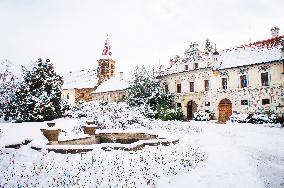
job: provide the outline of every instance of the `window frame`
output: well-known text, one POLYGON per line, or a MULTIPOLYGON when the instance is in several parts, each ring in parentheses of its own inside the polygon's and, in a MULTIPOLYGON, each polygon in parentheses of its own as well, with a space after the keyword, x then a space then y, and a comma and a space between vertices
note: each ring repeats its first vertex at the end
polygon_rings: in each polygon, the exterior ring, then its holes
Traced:
POLYGON ((166 84, 165 83, 164 88, 165 93, 169 93, 169 86, 170 85, 166 84))
POLYGON ((261 72, 261 76, 260 74, 261 80, 261 85, 264 86, 269 86, 270 84, 269 76, 269 72, 261 72), (263 77, 264 73, 267 78, 266 83, 263 79, 263 77))
POLYGON ((177 83, 176 86, 176 93, 181 93, 181 83, 177 83))
POLYGON ((243 99, 245 100, 241 100, 241 105, 243 106, 247 106, 249 103, 247 99, 243 99))
POLYGON ((227 77, 223 77, 222 79, 221 77, 222 83, 222 89, 226 90, 227 88, 228 90, 228 78, 227 77), (225 83, 226 83, 226 84, 225 85, 225 83))
POLYGON ((189 70, 189 66, 187 65, 185 65, 185 70, 189 70))
POLYGON ((248 82, 247 75, 243 74, 245 75, 241 75, 240 78, 240 82, 241 84, 240 83, 241 88, 245 88, 248 87, 248 82))
POLYGON ((262 99, 262 105, 270 105, 270 99, 269 98, 266 98, 262 99))
POLYGON ((198 69, 199 67, 198 63, 194 63, 194 69, 198 69))
POLYGON ((189 82, 189 91, 191 92, 195 92, 194 83, 195 82, 189 82))
POLYGON ((204 80, 204 89, 205 91, 209 91, 209 86, 210 88, 209 81, 210 80, 204 80))

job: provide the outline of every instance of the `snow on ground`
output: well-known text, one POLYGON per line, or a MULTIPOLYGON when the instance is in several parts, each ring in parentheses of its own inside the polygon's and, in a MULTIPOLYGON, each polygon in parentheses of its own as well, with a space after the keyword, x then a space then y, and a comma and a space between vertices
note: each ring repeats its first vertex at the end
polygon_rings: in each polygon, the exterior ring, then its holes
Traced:
MULTIPOLYGON (((262 125, 240 124, 230 124, 222 125, 211 122, 186 122, 182 123, 155 121, 151 133, 165 134, 180 138, 180 143, 176 145, 155 147, 149 146, 138 152, 112 151, 93 151, 83 155, 78 154, 72 155, 66 155, 33 151, 28 145, 16 150, 2 148, 5 144, 15 143, 27 138, 32 139, 40 136, 40 128, 46 127, 45 123, 25 123, 19 124, 1 123, 0 128, 3 132, 2 138, 0 135, 0 183, 7 182, 6 187, 13 187, 26 184, 38 186, 52 186, 67 187, 72 185, 106 187, 110 185, 114 187, 120 187, 124 185, 135 187, 180 187, 219 187, 242 188, 277 187, 282 188, 284 184, 284 129, 266 127, 262 125)), ((62 128, 69 133, 76 124, 76 120, 60 119, 55 121, 57 127, 62 128)))
POLYGON ((251 187, 284 187, 284 129, 263 127, 262 125, 240 124, 222 125, 206 123, 202 123, 203 134, 197 136, 200 138, 195 138, 198 144, 200 144, 202 149, 207 153, 208 157, 205 164, 192 171, 192 173, 179 177, 174 185, 166 186, 161 182, 161 187, 228 187, 232 188, 251 187))

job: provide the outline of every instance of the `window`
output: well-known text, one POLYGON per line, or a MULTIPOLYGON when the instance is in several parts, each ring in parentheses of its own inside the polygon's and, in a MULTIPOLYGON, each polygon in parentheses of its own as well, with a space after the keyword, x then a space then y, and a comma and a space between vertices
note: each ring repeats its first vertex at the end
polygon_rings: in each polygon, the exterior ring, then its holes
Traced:
POLYGON ((241 105, 248 105, 248 100, 241 100, 241 105))
POLYGON ((210 106, 210 102, 205 102, 205 106, 210 106))
POLYGON ((177 84, 177 93, 181 93, 181 84, 177 84))
POLYGON ((67 93, 67 97, 65 98, 69 99, 70 97, 69 98, 69 93, 67 93))
POLYGON ((209 80, 206 80, 204 81, 205 91, 207 91, 209 90, 209 80))
POLYGON ((268 99, 262 99, 262 105, 265 105, 270 104, 270 100, 268 99))
POLYGON ((165 92, 168 93, 169 91, 167 83, 164 87, 165 87, 165 92))
POLYGON ((176 103, 177 108, 181 108, 182 107, 181 103, 176 103))
POLYGON ((262 86, 269 86, 268 72, 264 72, 266 73, 261 73, 261 80, 262 86))
POLYGON ((190 82, 190 92, 194 92, 194 82, 190 82))
POLYGON ((222 78, 222 87, 223 89, 227 89, 227 78, 222 78))
POLYGON ((194 63, 194 68, 197 69, 198 69, 198 63, 194 63))
POLYGON ((185 65, 185 70, 188 70, 188 65, 185 65))
POLYGON ((246 75, 242 75, 241 77, 240 75, 241 84, 241 88, 243 88, 247 87, 247 79, 246 75))

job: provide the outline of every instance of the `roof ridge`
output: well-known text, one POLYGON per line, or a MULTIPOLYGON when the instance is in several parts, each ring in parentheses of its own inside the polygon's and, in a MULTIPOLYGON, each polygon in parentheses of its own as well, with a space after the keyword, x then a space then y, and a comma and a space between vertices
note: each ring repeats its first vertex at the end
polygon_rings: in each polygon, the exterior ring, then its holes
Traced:
POLYGON ((236 46, 231 48, 227 48, 220 51, 222 51, 237 50, 241 48, 249 47, 253 47, 253 46, 257 47, 261 47, 272 48, 278 46, 280 43, 281 45, 281 39, 284 38, 284 35, 282 35, 275 37, 266 39, 264 40, 260 40, 255 42, 242 45, 236 46))

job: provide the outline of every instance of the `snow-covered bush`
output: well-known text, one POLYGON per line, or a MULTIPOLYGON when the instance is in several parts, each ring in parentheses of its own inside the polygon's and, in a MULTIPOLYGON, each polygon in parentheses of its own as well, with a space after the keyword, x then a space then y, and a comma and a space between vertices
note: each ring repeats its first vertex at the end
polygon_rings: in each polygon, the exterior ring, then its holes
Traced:
POLYGON ((23 82, 21 82, 13 98, 12 111, 13 118, 14 118, 20 121, 39 121, 52 120, 61 116, 61 87, 63 83, 61 76, 57 75, 51 62, 47 59, 43 62, 40 58, 38 61, 31 64, 24 73, 23 77, 23 82))
POLYGON ((251 120, 252 116, 252 114, 242 113, 236 114, 238 113, 235 113, 230 116, 230 121, 233 122, 243 123, 247 123, 251 120))
POLYGON ((254 114, 250 113, 235 113, 231 115, 230 120, 231 122, 244 123, 262 124, 265 123, 279 123, 279 122, 275 114, 271 113, 258 113, 254 114))
POLYGON ((146 117, 149 113, 153 113, 149 107, 150 106, 144 106, 132 107, 128 105, 124 102, 114 103, 109 103, 102 101, 92 101, 90 102, 83 102, 72 108, 71 110, 67 111, 65 115, 71 117, 75 118, 79 118, 82 120, 80 126, 84 125, 88 121, 94 122, 98 126, 101 128, 121 128, 125 129, 129 127, 133 128, 136 127, 150 127, 151 119, 146 117))
POLYGON ((193 119, 196 121, 209 121, 210 119, 210 113, 204 111, 201 111, 193 113, 193 119))
POLYGON ((160 119, 164 121, 175 120, 182 120, 183 118, 183 113, 181 109, 180 108, 176 109, 164 108, 160 108, 154 113, 156 114, 156 118, 160 119))

